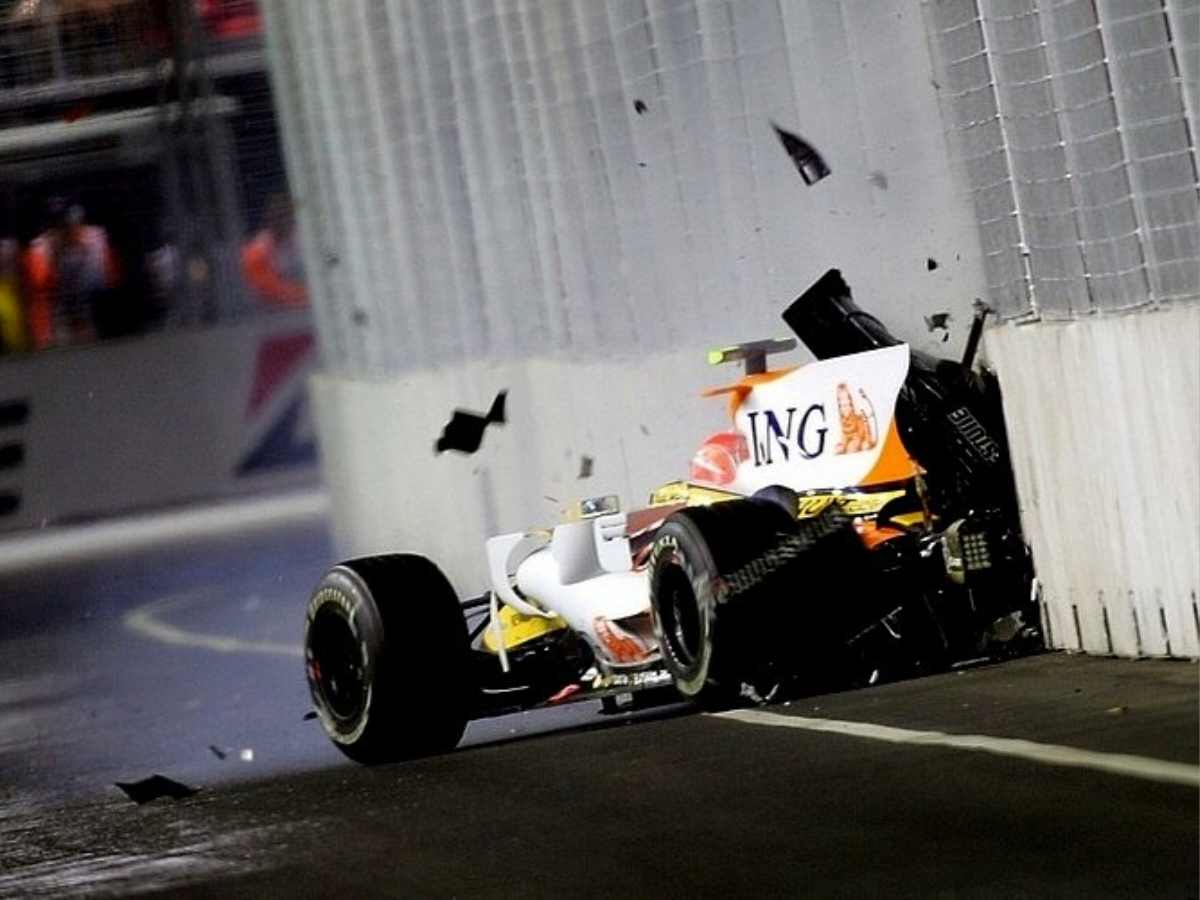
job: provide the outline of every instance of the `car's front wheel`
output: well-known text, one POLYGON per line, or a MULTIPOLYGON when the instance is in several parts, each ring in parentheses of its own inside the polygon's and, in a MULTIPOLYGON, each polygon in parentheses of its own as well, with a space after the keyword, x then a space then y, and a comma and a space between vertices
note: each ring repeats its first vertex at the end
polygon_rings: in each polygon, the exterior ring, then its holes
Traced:
POLYGON ((466 623, 457 599, 445 576, 428 559, 411 555, 386 555, 351 560, 331 568, 319 582, 308 604, 304 648, 307 677, 316 711, 328 736, 347 756, 362 763, 373 764, 449 751, 458 744, 472 711, 474 697, 466 623))

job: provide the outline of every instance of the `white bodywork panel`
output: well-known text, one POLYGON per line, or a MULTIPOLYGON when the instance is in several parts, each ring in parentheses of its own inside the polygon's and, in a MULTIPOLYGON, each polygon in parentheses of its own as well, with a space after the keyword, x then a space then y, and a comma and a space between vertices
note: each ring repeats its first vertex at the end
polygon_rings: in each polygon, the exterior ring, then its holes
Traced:
POLYGON ((647 571, 633 571, 625 515, 617 513, 561 524, 554 529, 548 543, 536 541, 534 534, 518 533, 497 536, 486 541, 491 588, 503 602, 528 615, 559 615, 569 626, 599 648, 603 643, 594 632, 597 617, 618 620, 650 612, 647 571))
POLYGON ((810 363, 776 380, 755 386, 735 413, 735 427, 746 439, 751 457, 740 464, 732 490, 748 495, 768 485, 783 485, 796 491, 855 486, 865 482, 882 456, 894 417, 896 400, 908 371, 910 354, 906 344, 810 363), (859 445, 843 446, 843 420, 865 417, 874 439, 859 445))

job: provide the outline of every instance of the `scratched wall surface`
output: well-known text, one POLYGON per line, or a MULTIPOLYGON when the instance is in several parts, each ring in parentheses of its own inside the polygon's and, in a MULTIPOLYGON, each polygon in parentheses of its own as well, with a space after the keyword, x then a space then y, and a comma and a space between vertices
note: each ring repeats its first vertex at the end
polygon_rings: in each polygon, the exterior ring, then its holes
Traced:
POLYGON ((972 203, 950 166, 921 10, 887 2, 671 0, 344 0, 334 5, 270 0, 264 4, 273 79, 306 251, 322 360, 313 395, 339 537, 348 552, 405 547, 432 554, 465 591, 482 587, 482 540, 488 533, 551 521, 566 499, 613 491, 639 503, 655 481, 682 475, 699 440, 722 425, 721 403, 696 399, 698 391, 735 373, 704 368, 703 353, 712 346, 788 333, 778 313, 829 266, 841 268, 860 302, 918 347, 957 356, 965 338, 972 299, 987 292, 972 203), (433 454, 433 444, 455 406, 483 411, 499 388, 509 388, 510 424, 489 431, 478 454, 433 454), (823 155, 833 174, 808 187, 777 142, 771 121, 802 136, 823 155), (947 312, 949 330, 930 330, 925 317, 947 312), (593 476, 582 478, 584 455, 594 459, 593 476))
POLYGON ((987 351, 1003 382, 1006 414, 1021 497, 1023 521, 1043 588, 1044 616, 1051 646, 1127 656, 1200 656, 1200 458, 1200 304, 1191 303, 1146 313, 1068 323, 999 327, 988 332, 987 351))

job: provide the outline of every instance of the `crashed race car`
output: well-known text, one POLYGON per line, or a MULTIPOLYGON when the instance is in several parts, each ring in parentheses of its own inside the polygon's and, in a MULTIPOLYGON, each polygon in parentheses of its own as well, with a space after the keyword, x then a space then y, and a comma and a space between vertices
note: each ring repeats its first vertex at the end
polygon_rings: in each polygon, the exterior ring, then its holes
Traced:
POLYGON ((784 312, 782 317, 817 359, 804 367, 768 368, 768 355, 795 348, 795 340, 759 341, 712 352, 711 363, 742 362, 744 377, 705 394, 727 397, 733 427, 704 441, 691 463, 689 478, 657 487, 645 508, 623 512, 613 496, 584 500, 570 519, 554 527, 491 537, 485 547, 490 586, 482 595, 461 602, 433 560, 399 553, 348 560, 326 572, 308 604, 305 643, 306 673, 318 715, 331 740, 349 757, 368 764, 452 750, 470 720, 543 706, 599 698, 604 712, 681 697, 709 707, 762 701, 943 669, 963 660, 1016 653, 1039 645, 1030 556, 1022 538, 996 379, 972 365, 987 308, 978 308, 963 361, 939 360, 913 350, 855 304, 838 270, 830 270, 784 312))

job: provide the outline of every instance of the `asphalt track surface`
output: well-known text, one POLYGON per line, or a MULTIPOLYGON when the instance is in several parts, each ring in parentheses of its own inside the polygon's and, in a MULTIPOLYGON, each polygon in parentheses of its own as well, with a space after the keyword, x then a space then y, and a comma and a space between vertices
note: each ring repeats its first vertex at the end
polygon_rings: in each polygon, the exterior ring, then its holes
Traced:
POLYGON ((793 701, 752 722, 671 708, 633 719, 601 717, 594 704, 473 724, 462 749, 445 756, 368 770, 345 761, 305 715, 310 707, 298 653, 304 601, 333 552, 320 521, 302 523, 0 574, 0 896, 345 897, 1194 897, 1198 896, 1200 717, 1195 664, 1104 660, 1053 654, 868 689, 793 701), (159 773, 201 789, 193 797, 134 805, 113 784, 159 773), (945 734, 998 738, 979 750, 939 742, 945 734), (1045 745, 1067 749, 1070 765, 1037 761, 1045 745), (1132 772, 1114 774, 1091 763, 1132 758, 1132 772))

